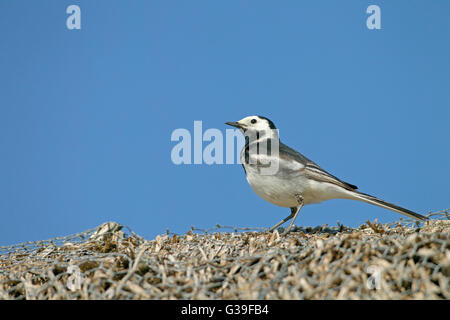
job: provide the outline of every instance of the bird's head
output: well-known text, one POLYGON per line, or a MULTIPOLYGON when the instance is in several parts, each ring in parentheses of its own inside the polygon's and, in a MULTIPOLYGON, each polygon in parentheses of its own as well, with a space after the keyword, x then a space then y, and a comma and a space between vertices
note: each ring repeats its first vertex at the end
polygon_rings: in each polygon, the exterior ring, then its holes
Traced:
POLYGON ((226 122, 225 124, 235 127, 239 129, 244 133, 263 132, 272 136, 277 135, 276 128, 273 122, 269 119, 265 117, 259 116, 248 116, 236 122, 226 122))

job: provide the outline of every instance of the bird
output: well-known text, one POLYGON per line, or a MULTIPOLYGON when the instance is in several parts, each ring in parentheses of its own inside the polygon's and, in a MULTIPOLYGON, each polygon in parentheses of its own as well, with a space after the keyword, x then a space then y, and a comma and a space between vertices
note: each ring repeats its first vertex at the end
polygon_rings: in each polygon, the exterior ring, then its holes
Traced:
POLYGON ((360 201, 388 209, 417 220, 425 221, 427 217, 376 197, 359 191, 357 186, 344 181, 329 173, 308 158, 280 141, 279 132, 274 123, 269 119, 263 116, 249 116, 235 122, 226 122, 225 124, 237 128, 244 134, 246 142, 240 154, 240 161, 244 169, 247 180, 250 186, 257 195, 267 201, 278 206, 290 208, 290 215, 269 229, 269 233, 291 219, 289 227, 285 229, 282 235, 289 233, 299 212, 304 205, 312 204, 334 199, 347 199, 360 201), (268 170, 270 164, 274 164, 272 170, 268 170))

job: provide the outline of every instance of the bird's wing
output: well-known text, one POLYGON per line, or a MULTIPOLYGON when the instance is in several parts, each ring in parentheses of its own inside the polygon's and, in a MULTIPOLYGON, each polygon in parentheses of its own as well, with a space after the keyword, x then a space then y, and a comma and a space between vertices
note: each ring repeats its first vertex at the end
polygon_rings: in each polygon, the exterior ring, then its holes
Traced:
POLYGON ((356 190, 357 186, 351 184, 343 181, 324 170, 318 165, 309 159, 293 149, 284 144, 280 142, 280 146, 279 154, 281 159, 288 160, 297 162, 302 165, 301 171, 309 178, 321 182, 325 182, 337 185, 345 189, 350 190, 356 190))

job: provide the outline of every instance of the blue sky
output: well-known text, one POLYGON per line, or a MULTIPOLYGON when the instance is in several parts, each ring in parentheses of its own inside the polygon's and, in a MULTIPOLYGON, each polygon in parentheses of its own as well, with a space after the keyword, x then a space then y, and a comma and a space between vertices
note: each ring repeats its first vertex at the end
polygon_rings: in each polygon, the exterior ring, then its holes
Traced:
MULTIPOLYGON (((200 228, 214 227, 216 223, 241 227, 269 227, 288 215, 289 209, 277 207, 257 197, 248 185, 241 165, 174 165, 171 161, 171 133, 178 128, 193 130, 194 120, 202 120, 204 129, 216 128, 226 132, 224 123, 255 114, 270 117, 279 128, 282 141, 306 155, 331 173, 369 193, 421 213, 450 208, 450 125, 450 2, 441 0, 429 1, 231 1, 81 1, 45 0, 37 1, 3 0, 0 4, 0 213, 0 245, 51 238, 80 232, 108 221, 118 221, 149 240, 166 230, 181 233, 188 231, 191 225, 200 228), (81 7, 81 30, 68 30, 66 9, 71 3, 81 7), (372 3, 381 7, 381 30, 368 30, 366 9, 372 3)), ((303 207, 295 224, 307 226, 341 223, 355 227, 368 219, 389 222, 401 217, 396 212, 344 199, 303 207)))

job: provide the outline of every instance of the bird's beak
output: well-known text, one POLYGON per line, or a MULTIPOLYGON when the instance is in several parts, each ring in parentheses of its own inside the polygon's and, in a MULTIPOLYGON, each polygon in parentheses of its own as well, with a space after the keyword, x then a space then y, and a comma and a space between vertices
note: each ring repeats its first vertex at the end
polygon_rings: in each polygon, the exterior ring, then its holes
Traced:
POLYGON ((225 124, 241 129, 242 127, 242 125, 240 123, 236 122, 226 122, 225 124))

